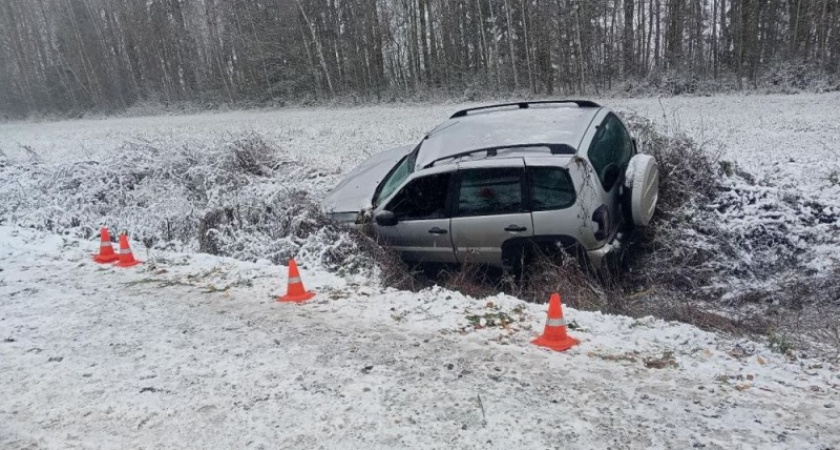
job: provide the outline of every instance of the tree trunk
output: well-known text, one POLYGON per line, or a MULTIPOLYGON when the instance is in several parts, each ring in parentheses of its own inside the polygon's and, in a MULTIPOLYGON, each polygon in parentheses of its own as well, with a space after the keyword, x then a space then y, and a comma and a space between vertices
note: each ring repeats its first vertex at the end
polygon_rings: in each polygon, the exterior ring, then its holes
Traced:
POLYGON ((307 25, 316 49, 316 53, 327 84, 328 89, 331 97, 335 97, 335 92, 330 74, 324 54, 322 45, 314 26, 312 22, 311 23, 302 5, 300 0, 296 0, 298 8, 303 18, 304 23, 307 25))
POLYGON ((504 0, 504 4, 506 16, 507 32, 507 37, 509 49, 509 53, 514 85, 514 91, 519 90, 519 85, 517 65, 515 55, 515 48, 513 36, 513 24, 511 11, 509 3, 509 0, 504 0))
POLYGON ((420 25, 420 36, 424 78, 427 84, 430 83, 431 78, 431 70, 429 50, 427 39, 427 18, 426 20, 427 11, 426 4, 427 0, 418 0, 418 10, 420 25))
POLYGON ((624 0, 624 11, 623 56, 623 72, 625 77, 632 77, 634 73, 634 47, 633 29, 634 25, 634 0, 624 0))

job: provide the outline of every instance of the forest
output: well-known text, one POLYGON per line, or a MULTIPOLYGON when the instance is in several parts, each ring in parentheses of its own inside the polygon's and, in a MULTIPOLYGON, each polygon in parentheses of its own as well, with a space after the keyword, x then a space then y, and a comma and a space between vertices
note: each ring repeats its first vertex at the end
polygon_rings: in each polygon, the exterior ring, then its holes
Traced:
POLYGON ((211 107, 223 104, 256 105, 321 102, 344 98, 363 102, 392 101, 399 98, 580 95, 653 92, 675 94, 770 87, 836 89, 840 59, 840 0, 131 0, 1 0, 0 5, 0 118, 49 114, 72 115, 88 111, 117 112, 139 103, 168 105, 183 103, 211 107))

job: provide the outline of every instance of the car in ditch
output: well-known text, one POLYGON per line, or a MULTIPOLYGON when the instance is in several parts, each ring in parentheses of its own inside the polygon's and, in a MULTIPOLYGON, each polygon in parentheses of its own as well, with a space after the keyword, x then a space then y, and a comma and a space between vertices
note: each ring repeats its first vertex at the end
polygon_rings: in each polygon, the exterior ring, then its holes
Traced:
POLYGON ((337 221, 370 227, 380 242, 396 250, 406 262, 422 263, 475 263, 508 268, 521 267, 535 251, 548 252, 560 249, 576 254, 596 268, 601 266, 605 256, 618 246, 622 230, 650 224, 658 197, 659 174, 655 158, 638 152, 637 144, 621 117, 609 108, 587 100, 561 100, 496 104, 457 111, 417 143, 376 154, 347 175, 323 201, 322 206, 337 221))

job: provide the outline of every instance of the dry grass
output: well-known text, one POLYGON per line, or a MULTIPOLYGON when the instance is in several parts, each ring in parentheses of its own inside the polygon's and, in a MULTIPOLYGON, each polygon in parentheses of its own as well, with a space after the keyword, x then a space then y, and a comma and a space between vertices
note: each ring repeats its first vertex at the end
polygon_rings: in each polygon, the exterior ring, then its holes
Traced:
POLYGON ((558 253, 553 255, 539 254, 531 263, 517 284, 511 286, 511 293, 529 301, 540 302, 546 302, 552 293, 560 293, 565 304, 579 309, 594 310, 608 309, 613 297, 607 293, 607 283, 601 284, 583 269, 577 259, 566 253, 558 253))
POLYGON ((505 281, 503 277, 498 273, 492 269, 477 264, 467 263, 457 268, 448 270, 441 270, 439 278, 440 283, 444 288, 460 292, 462 294, 476 298, 482 298, 494 295, 503 290, 505 281))
POLYGON ((397 289, 415 292, 420 290, 429 285, 427 277, 419 270, 412 268, 402 261, 396 252, 379 244, 369 233, 354 228, 346 230, 355 246, 353 251, 365 256, 378 270, 379 280, 383 285, 397 289))
POLYGON ((674 357, 673 352, 669 351, 665 351, 662 356, 655 358, 652 357, 648 358, 644 358, 643 363, 646 368, 656 369, 675 368, 679 366, 674 357))

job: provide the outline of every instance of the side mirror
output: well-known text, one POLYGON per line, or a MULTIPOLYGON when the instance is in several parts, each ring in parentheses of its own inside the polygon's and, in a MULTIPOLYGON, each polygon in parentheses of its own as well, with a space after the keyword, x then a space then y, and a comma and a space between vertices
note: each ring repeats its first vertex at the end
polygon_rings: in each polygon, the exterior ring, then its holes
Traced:
POLYGON ((376 214, 374 218, 377 225, 385 227, 395 226, 398 222, 396 215, 392 212, 387 210, 383 210, 376 214))

